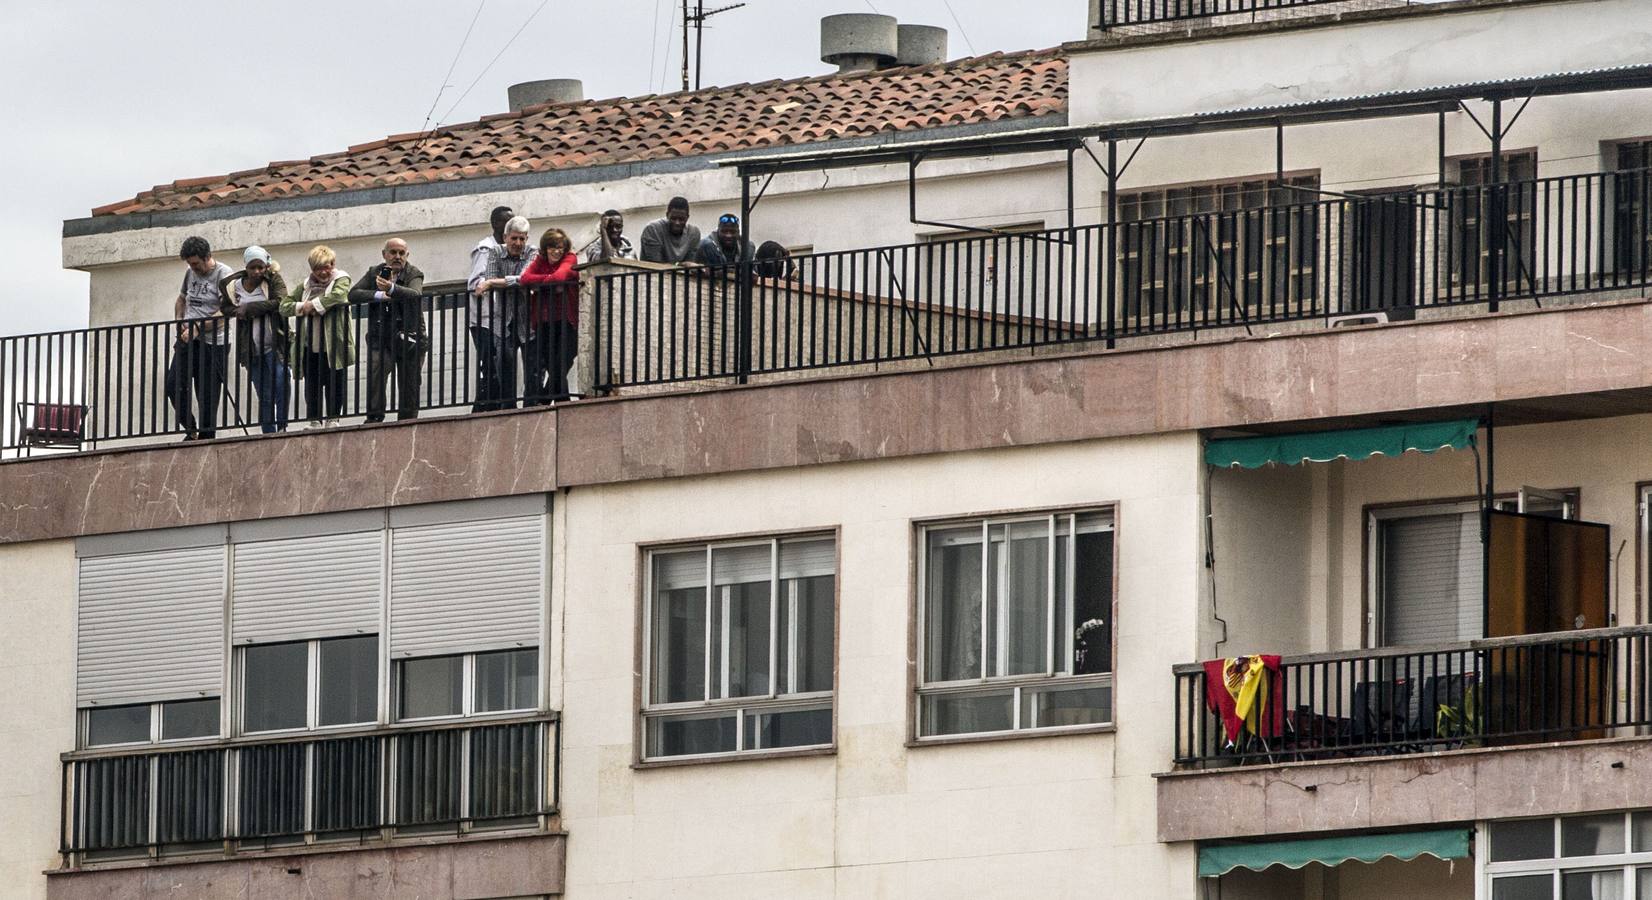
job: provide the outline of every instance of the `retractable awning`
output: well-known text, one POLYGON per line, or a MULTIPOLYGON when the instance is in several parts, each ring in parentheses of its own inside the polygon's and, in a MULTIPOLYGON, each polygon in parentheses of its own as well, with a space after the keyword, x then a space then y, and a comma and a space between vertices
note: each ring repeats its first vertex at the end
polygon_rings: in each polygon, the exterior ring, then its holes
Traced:
POLYGON ((1205 459, 1208 465, 1224 468, 1259 468, 1270 464, 1293 465, 1305 462, 1326 462, 1343 458, 1358 460, 1376 456, 1397 456, 1411 451, 1429 453, 1445 449, 1461 450, 1473 446, 1479 423, 1475 418, 1443 422, 1412 424, 1321 432, 1210 440, 1206 448, 1205 459))
POLYGON ((1312 862, 1334 867, 1350 860, 1370 864, 1389 857, 1409 862, 1427 854, 1444 861, 1468 858, 1472 833, 1464 828, 1431 831, 1350 836, 1200 847, 1198 858, 1200 878, 1215 878, 1239 868, 1260 871, 1276 865, 1298 870, 1312 862))

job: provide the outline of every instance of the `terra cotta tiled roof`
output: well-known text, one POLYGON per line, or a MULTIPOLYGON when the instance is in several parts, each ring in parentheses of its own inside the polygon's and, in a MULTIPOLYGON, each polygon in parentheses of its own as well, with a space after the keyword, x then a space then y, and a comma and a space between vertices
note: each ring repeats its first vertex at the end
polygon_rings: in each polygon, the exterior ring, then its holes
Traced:
POLYGON ((871 136, 884 132, 967 125, 1064 113, 1067 107, 1067 60, 1057 51, 989 55, 933 65, 714 88, 696 92, 541 105, 423 133, 396 135, 339 152, 220 176, 179 180, 93 210, 95 216, 191 209, 343 191, 676 158, 729 151, 871 136))

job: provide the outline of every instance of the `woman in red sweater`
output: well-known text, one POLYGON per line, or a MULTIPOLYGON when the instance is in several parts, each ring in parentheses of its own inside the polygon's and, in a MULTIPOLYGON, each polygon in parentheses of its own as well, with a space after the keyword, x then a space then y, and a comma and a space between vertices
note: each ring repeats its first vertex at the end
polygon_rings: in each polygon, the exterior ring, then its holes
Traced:
POLYGON ((524 390, 526 404, 541 405, 569 398, 568 375, 577 351, 578 308, 579 302, 577 256, 571 250, 571 240, 561 229, 551 228, 541 236, 538 253, 519 278, 519 283, 528 287, 530 332, 523 350, 527 365, 524 390))

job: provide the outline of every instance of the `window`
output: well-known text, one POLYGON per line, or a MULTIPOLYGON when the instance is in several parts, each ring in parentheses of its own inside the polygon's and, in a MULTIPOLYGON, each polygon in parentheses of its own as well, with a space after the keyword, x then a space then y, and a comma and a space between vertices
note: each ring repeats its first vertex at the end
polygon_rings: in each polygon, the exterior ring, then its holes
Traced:
MULTIPOLYGON (((1370 529, 1374 567, 1371 584, 1378 611, 1371 635, 1379 646, 1421 646, 1479 639, 1484 636, 1482 520, 1479 501, 1422 505, 1372 511, 1370 529)), ((1525 488, 1518 494, 1496 499, 1495 508, 1570 519, 1575 517, 1579 498, 1575 490, 1560 491, 1525 488)))
POLYGON ((378 637, 370 636, 252 645, 241 648, 242 686, 242 733, 253 733, 373 723, 377 721, 378 673, 378 637))
POLYGON ((1540 819, 1492 822, 1486 830, 1490 846, 1483 872, 1492 900, 1649 900, 1652 896, 1652 811, 1593 814, 1540 819))
MULTIPOLYGON (((1024 237, 1045 231, 1045 223, 1039 221, 1005 225, 983 226, 997 233, 960 230, 919 235, 918 242, 929 246, 920 248, 907 269, 914 282, 911 289, 927 300, 978 311, 1039 315, 1048 314, 1029 299, 1042 291, 1044 282, 1053 277, 1061 249, 1041 237, 1024 237)), ((904 268, 909 263, 903 258, 897 258, 904 268)), ((892 272, 897 260, 890 260, 892 272)))
POLYGON ((917 732, 920 738, 1108 724, 1112 718, 1112 674, 1114 537, 1111 516, 1101 513, 1063 514, 983 520, 924 528, 921 592, 920 663, 917 732))
POLYGON ((83 710, 83 746, 92 747, 216 737, 220 734, 219 698, 200 699, 91 708, 83 710))
POLYGON ((1498 182, 1508 186, 1501 196, 1486 189, 1492 182, 1490 155, 1455 159, 1458 187, 1445 192, 1452 222, 1451 251, 1453 281, 1457 291, 1474 296, 1487 289, 1494 278, 1491 268, 1492 233, 1488 219, 1489 207, 1495 199, 1503 204, 1505 220, 1503 248, 1497 267, 1505 291, 1535 290, 1535 266, 1537 187, 1537 159, 1535 151, 1503 153, 1498 182))
POLYGON ((398 719, 407 720, 533 710, 538 707, 538 648, 397 660, 398 719))
POLYGON ((829 746, 832 742, 835 645, 835 542, 832 538, 810 537, 709 545, 650 552, 646 623, 644 758, 662 758, 829 746))
POLYGON ((1140 190, 1118 195, 1118 251, 1121 298, 1128 317, 1198 314, 1225 315, 1241 300, 1247 309, 1270 316, 1300 311, 1316 297, 1319 248, 1318 198, 1319 176, 1315 173, 1287 177, 1281 187, 1269 176, 1208 184, 1140 190))
POLYGON ((1652 140, 1623 141, 1610 148, 1609 161, 1614 167, 1609 183, 1613 202, 1612 269, 1619 278, 1644 278, 1652 264, 1652 179, 1648 176, 1652 165, 1652 140))

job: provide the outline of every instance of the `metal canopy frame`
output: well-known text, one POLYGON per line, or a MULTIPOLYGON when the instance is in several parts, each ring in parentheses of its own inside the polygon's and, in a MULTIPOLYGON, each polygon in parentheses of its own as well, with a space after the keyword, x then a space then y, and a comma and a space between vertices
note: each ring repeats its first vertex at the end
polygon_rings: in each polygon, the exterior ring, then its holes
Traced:
MULTIPOLYGON (((921 140, 892 139, 874 146, 738 156, 716 161, 718 166, 735 168, 741 180, 741 239, 749 242, 751 213, 777 174, 896 164, 907 167, 909 218, 912 223, 973 233, 1001 234, 1001 230, 920 219, 917 208, 917 168, 922 161, 1007 154, 1060 153, 1065 154, 1068 239, 1075 223, 1075 156, 1082 150, 1107 178, 1107 224, 1117 222, 1117 182, 1149 137, 1166 137, 1268 128, 1275 131, 1275 190, 1284 187, 1284 129, 1289 126, 1435 114, 1439 120, 1439 159, 1441 183, 1445 182, 1445 117, 1448 112, 1465 111, 1491 142, 1493 184, 1500 177, 1502 140, 1533 98, 1648 88, 1652 88, 1652 63, 1286 104, 1088 125, 1036 128, 960 138, 921 140), (1491 103, 1491 123, 1489 128, 1465 105, 1471 100, 1491 103), (1523 104, 1506 124, 1503 119, 1502 103, 1519 99, 1523 104), (1119 141, 1137 141, 1122 165, 1116 156, 1119 141), (1090 148, 1091 142, 1106 143, 1108 161, 1104 164, 1090 148), (751 180, 763 178, 762 187, 753 198, 751 180)), ((1494 196, 1489 217, 1494 231, 1490 253, 1494 273, 1502 250, 1501 196, 1494 196)), ((1107 283, 1108 349, 1113 349, 1114 283, 1107 283)), ((749 316, 749 279, 741 278, 739 315, 749 316)), ((1488 307, 1493 313, 1499 309, 1503 286, 1493 277, 1488 307)))

